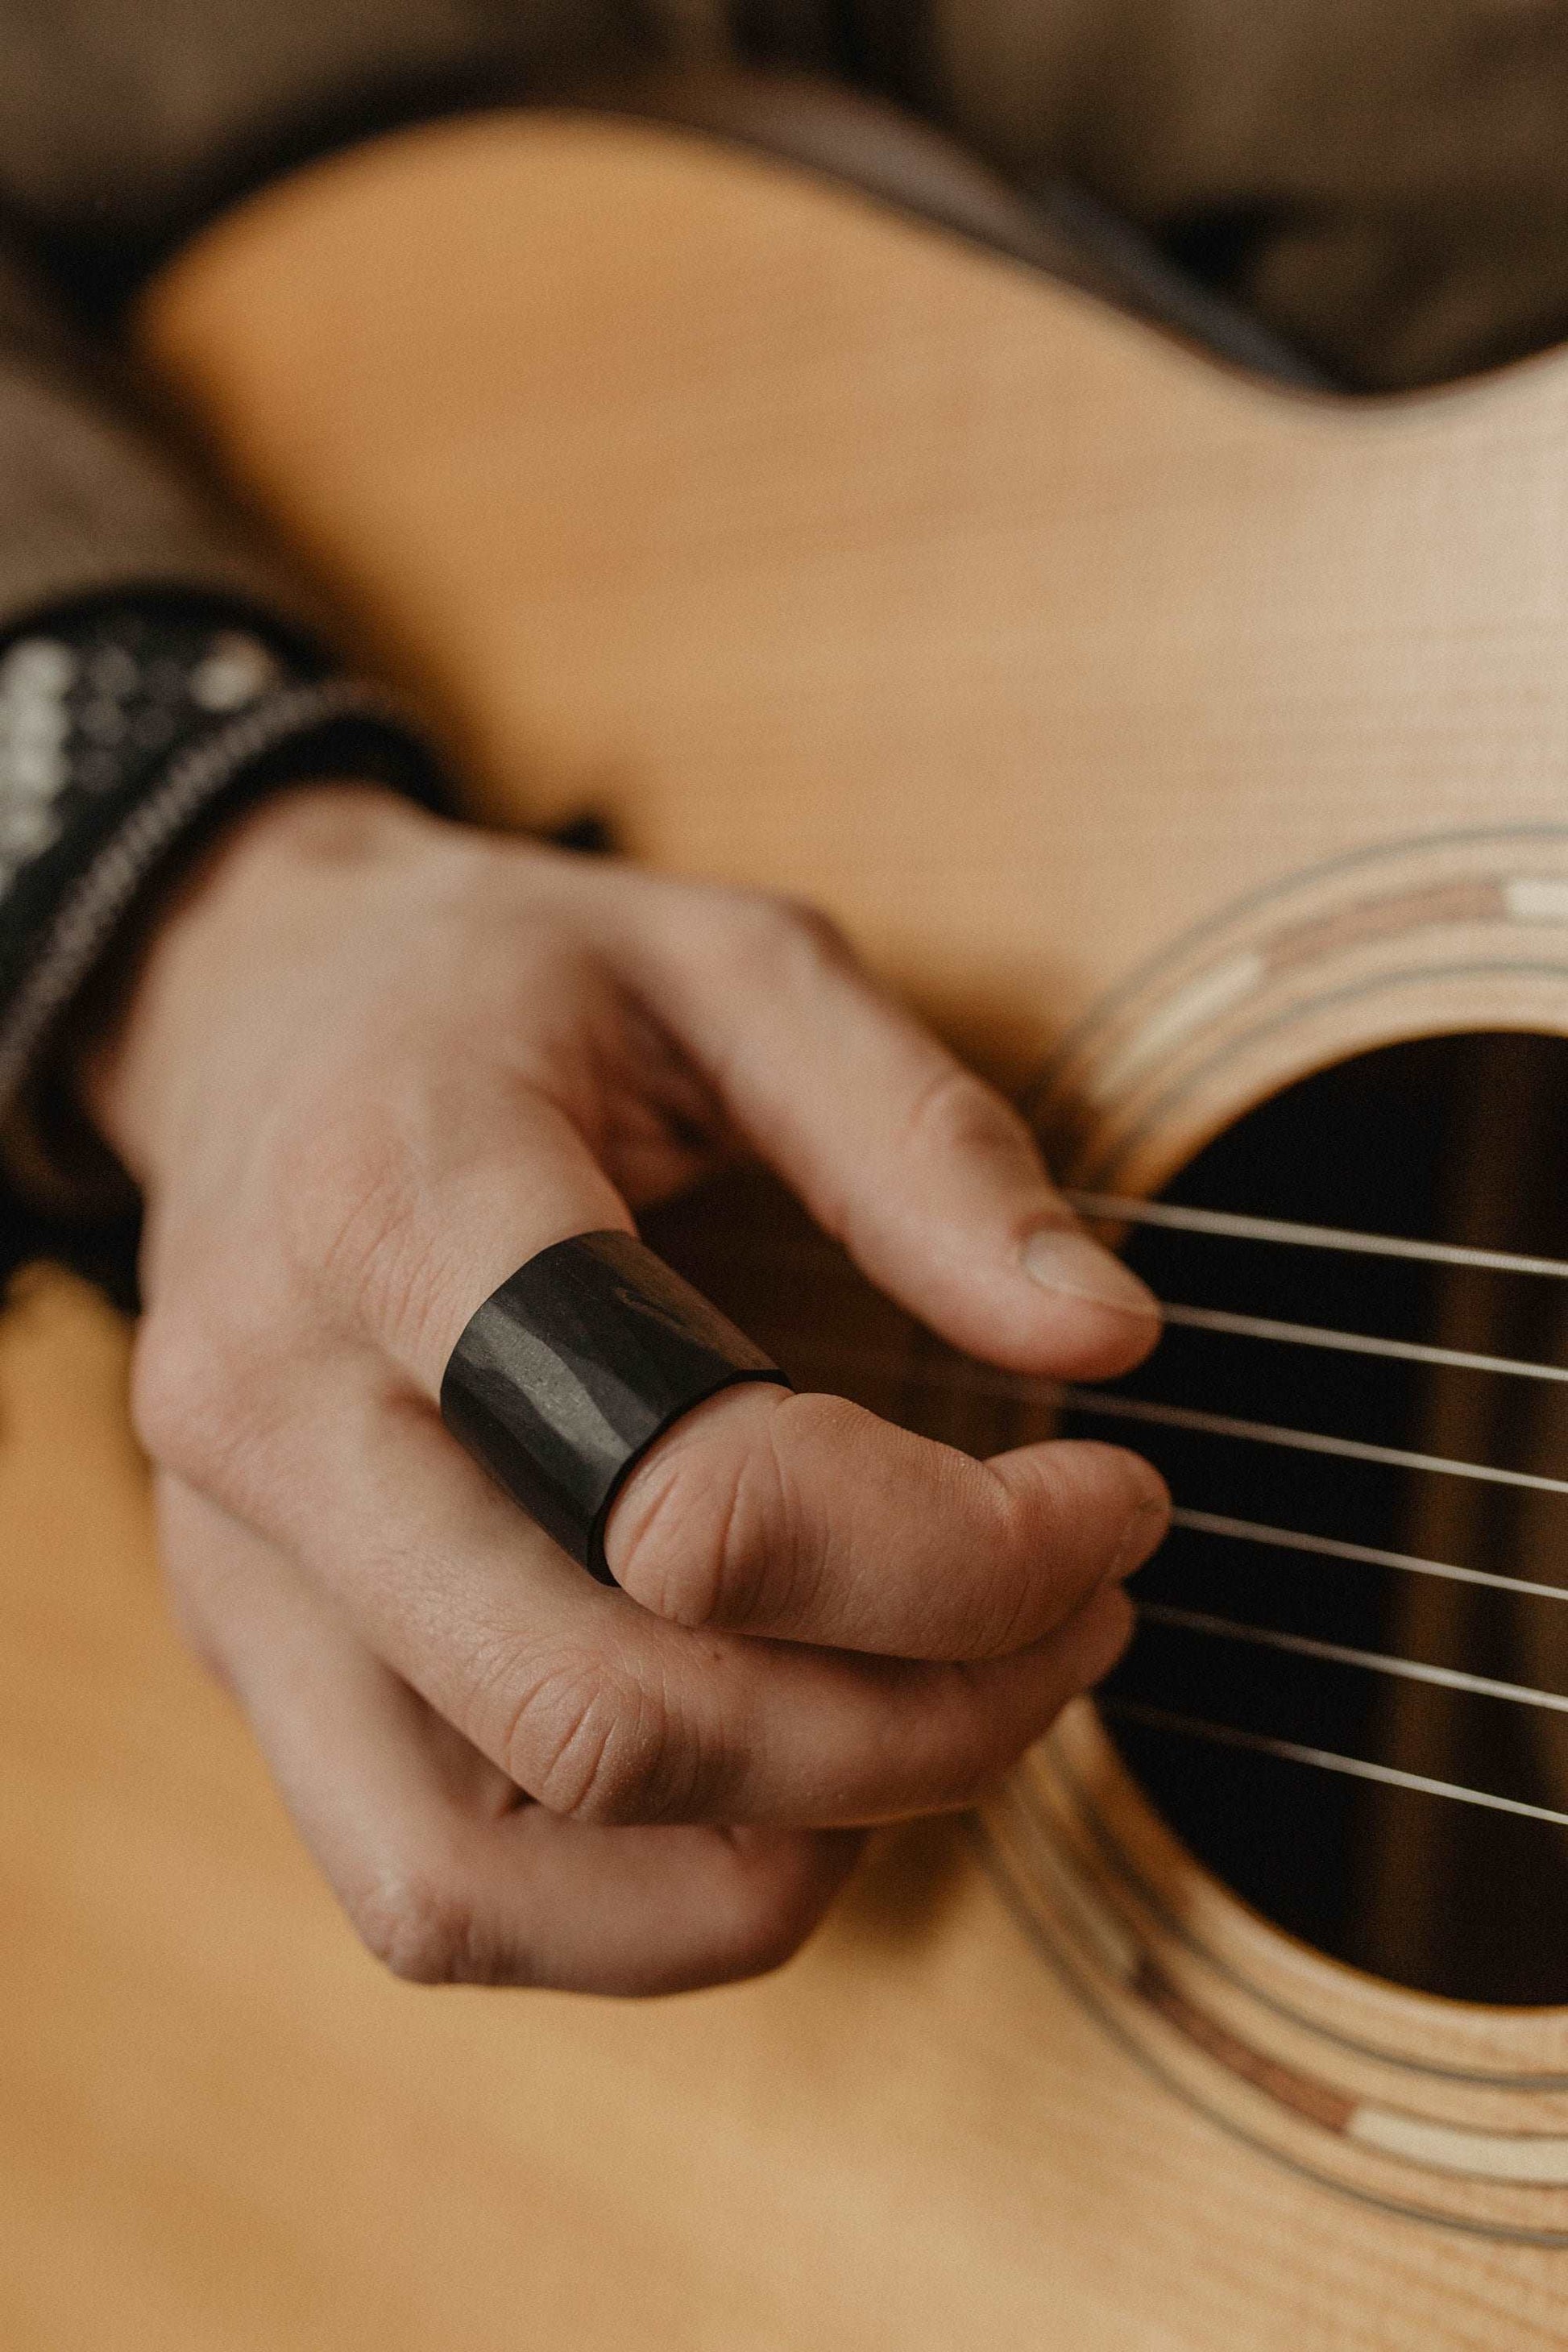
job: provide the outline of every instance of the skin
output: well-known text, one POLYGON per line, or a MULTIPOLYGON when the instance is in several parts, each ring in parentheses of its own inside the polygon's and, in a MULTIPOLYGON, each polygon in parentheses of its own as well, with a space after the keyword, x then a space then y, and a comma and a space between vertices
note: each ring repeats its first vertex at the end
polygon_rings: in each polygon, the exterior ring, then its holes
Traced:
POLYGON ((776 1965, 806 1937, 852 1864, 864 1825, 972 1803, 1121 1651, 1131 1616, 1120 1583, 1163 1536, 1169 1502, 1154 1471, 1118 1447, 1064 1441, 976 1463, 833 1398, 746 1387, 689 1415, 627 1482, 606 1536, 619 1591, 597 1587, 486 1479, 441 1427, 435 1405, 447 1357, 472 1311, 525 1257, 568 1234, 616 1226, 742 1150, 770 1162, 877 1282, 958 1345, 1010 1370, 1076 1379, 1127 1370, 1158 1336, 1148 1294, 1073 1224, 1016 1114, 881 992, 821 919, 770 898, 674 882, 432 820, 379 790, 345 784, 282 796, 232 829, 163 910, 85 1078, 89 1106, 149 1202, 132 1408, 155 1473, 163 1559, 181 1626, 242 1706, 302 1832, 365 1941, 403 1976, 649 1994, 726 1980, 776 1965))

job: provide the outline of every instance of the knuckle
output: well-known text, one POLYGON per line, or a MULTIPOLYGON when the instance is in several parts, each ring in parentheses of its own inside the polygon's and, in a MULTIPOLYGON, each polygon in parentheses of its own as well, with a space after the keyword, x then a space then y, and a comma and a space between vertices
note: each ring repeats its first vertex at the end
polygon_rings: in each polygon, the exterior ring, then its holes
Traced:
POLYGON ((1026 1731, 994 1722, 975 1722, 954 1738, 948 1750, 934 1765, 921 1797, 921 1809, 941 1811, 965 1809, 984 1800, 1013 1768, 1026 1748, 1048 1727, 1049 1716, 1026 1731))
POLYGON ((311 1295, 361 1304, 372 1301, 401 1276, 414 1218, 414 1194, 407 1157, 388 1118, 361 1102, 352 1119, 323 1119, 294 1136, 279 1156, 278 1189, 285 1259, 295 1277, 311 1295))
POLYGON ((1015 1535, 993 1547, 990 1568, 974 1583, 969 1601, 963 1649, 966 1662, 980 1663, 1007 1657, 1040 1640, 1052 1629, 1068 1604, 1058 1601, 1037 1560, 1018 1548, 1015 1535))
POLYGON ((1083 1467, 1068 1448, 1050 1446, 981 1467, 990 1505, 987 1538, 975 1549, 986 1570, 975 1588, 967 1654, 973 1661, 1005 1657, 1047 1639, 1070 1617, 1102 1580, 1128 1523, 1120 1480, 1083 1467))
POLYGON ((394 1976, 407 1982, 432 1985, 472 1981, 481 1971, 478 1964, 473 1909, 455 1871, 406 1865, 389 1871, 358 1894, 350 1909, 354 1927, 367 1948, 394 1976))
POLYGON ((988 1797, 1032 1744, 1045 1733, 1071 1692, 1049 1661, 1032 1659, 1026 1678, 984 1661, 951 1664, 942 1669, 942 1696, 935 1711, 937 1725, 918 1769, 920 1811, 943 1811, 968 1807, 988 1797))
POLYGON ((254 1336, 231 1317, 211 1313, 200 1301, 187 1298, 176 1304, 162 1303, 148 1314, 139 1333, 132 1360, 131 1395, 132 1423, 141 1444, 153 1461, 196 1483, 214 1485, 247 1438, 263 1384, 265 1361, 254 1336))
POLYGON ((187 1471, 191 1443, 205 1407, 208 1382, 206 1352, 195 1317, 163 1307, 153 1308, 142 1324, 132 1356, 130 1401, 132 1427, 142 1448, 155 1463, 187 1471))
POLYGON ((801 1514, 794 1508, 773 1418, 756 1428, 747 1415, 747 1442, 720 1450, 701 1427, 679 1433, 641 1466, 616 1506, 613 1538, 617 1580, 642 1606, 689 1630, 779 1624, 809 1601, 810 1559, 799 1535, 801 1514))
POLYGON ((745 1887, 729 1907, 728 1916, 714 1920, 714 1975, 735 1980, 764 1975, 784 1965, 798 1950, 816 1924, 819 1906, 795 1886, 773 1883, 760 1889, 745 1887))
POLYGON ((430 1210, 420 1175, 419 1122, 431 1117, 422 1107, 411 1137, 395 1113, 359 1105, 351 1121, 337 1123, 297 1146, 297 1161, 280 1188, 289 1207, 284 1255, 293 1293, 310 1301, 312 1313, 329 1330, 359 1338, 368 1335, 408 1360, 422 1360, 431 1352, 430 1335, 450 1318, 452 1294, 462 1279, 461 1254, 430 1210))
POLYGON ((1083 1580, 1103 1573, 1130 1531, 1130 1520, 1143 1504, 1153 1500, 1152 1488, 1138 1477, 1126 1456, 1109 1445, 1077 1440, 1047 1445, 1017 1457, 1006 1466, 1005 1487, 1012 1507, 1015 1549, 1052 1563, 1062 1614, 1080 1601, 1083 1580))
POLYGON ((552 1813, 599 1826, 625 1826, 689 1818, 698 1806, 700 1776, 694 1746, 683 1738, 667 1697, 633 1671, 591 1654, 568 1654, 524 1669, 507 1704, 499 1746, 504 1766, 514 1780, 552 1813))
POLYGON ((987 1157, 1026 1155, 1032 1163, 1036 1158, 1034 1147, 1016 1112, 983 1079, 961 1065, 943 1058, 914 1097, 905 1124, 904 1144, 912 1150, 987 1157))
POLYGON ((609 1528, 616 1581, 638 1602, 654 1612, 693 1626, 711 1621, 716 1600, 716 1565, 710 1542, 700 1545, 688 1507, 694 1501, 710 1521, 723 1507, 713 1481, 700 1481, 694 1495, 679 1450, 661 1446, 637 1471, 616 1503, 609 1528))
POLYGON ((298 1422, 302 1387, 308 1391, 312 1362, 319 1366, 321 1352, 292 1292, 275 1279, 276 1269, 230 1251, 195 1278, 162 1288, 138 1328, 132 1359, 129 1402, 132 1430, 151 1462, 243 1515, 274 1481, 278 1446, 298 1422))
POLYGON ((748 970, 757 969, 772 982, 796 982, 813 978, 825 970, 842 970, 856 963, 854 950, 839 926, 813 903, 784 895, 762 892, 741 894, 731 903, 729 934, 732 955, 748 970))

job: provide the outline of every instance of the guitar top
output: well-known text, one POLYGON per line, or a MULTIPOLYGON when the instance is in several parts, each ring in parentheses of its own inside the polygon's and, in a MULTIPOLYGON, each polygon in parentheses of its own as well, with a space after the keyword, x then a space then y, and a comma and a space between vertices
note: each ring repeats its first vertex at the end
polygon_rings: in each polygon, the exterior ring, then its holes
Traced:
MULTIPOLYGON (((116 1344, 68 1293, 41 1294, 5 1340, 16 1398, 24 1370, 93 1380, 92 1481, 47 1482, 35 1465, 79 1434, 6 1420, 0 1479, 60 1571, 25 1590, 12 1657, 86 1643, 87 1601, 134 1633, 54 1691, 62 1721, 131 1720, 137 1824, 91 1742, 39 1733, 59 1785, 15 1839, 55 1948, 99 1917, 88 1964, 5 1981, 74 2096, 100 2079, 104 2020, 180 2078, 179 2165, 213 2199, 230 2260, 263 2223, 302 2294, 341 2279, 386 2345, 513 2342, 517 2310, 561 2343, 927 2346, 1514 2347, 1557 2343, 1568 2301, 1568 1216, 1558 1178, 1568 1118, 1568 371, 1552 358, 1444 394, 1363 406, 1257 383, 1015 265, 837 189, 674 132, 534 116, 463 122, 380 142, 254 200, 177 262, 143 310, 143 344, 244 488, 307 551, 347 614, 464 751, 482 814, 540 824, 594 810, 639 858, 813 898, 969 1055, 1027 1097, 1060 1170, 1171 1302, 1172 1331, 1149 1367, 1106 1395, 1050 1393, 954 1359, 872 1297, 801 1219, 746 1183, 674 1219, 666 1243, 796 1372, 984 1451, 1061 1422, 1145 1445, 1173 1477, 1181 1524, 1139 1586, 1142 1628, 1100 1707, 1076 1707, 973 1831, 905 1832, 804 1959, 773 1982, 637 2013, 557 2000, 429 2002, 370 1979, 286 1843, 237 1733, 148 1622, 141 1512, 112 1402, 116 1344), (284 2147, 306 2128, 378 2191, 329 2252, 284 2147), (444 2339, 415 2308, 414 2210, 460 2257, 444 2339), (114 1945, 80 1860, 110 1821, 115 1836, 114 1945), (223 2094, 183 2054, 190 2019, 221 2057, 223 2094)), ((111 2210, 138 2217, 151 2126, 127 2105, 93 2176, 97 2262, 111 2210)), ((133 2290, 172 2345, 197 2344, 192 2260, 168 2237, 133 2290)))

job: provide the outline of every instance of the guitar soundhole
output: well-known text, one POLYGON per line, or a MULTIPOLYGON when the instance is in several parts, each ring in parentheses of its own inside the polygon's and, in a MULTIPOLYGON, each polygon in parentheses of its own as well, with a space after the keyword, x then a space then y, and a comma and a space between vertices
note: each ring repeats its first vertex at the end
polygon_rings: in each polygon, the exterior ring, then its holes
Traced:
MULTIPOLYGON (((1127 1254, 1163 1299, 1225 1318, 1306 1327, 1318 1341, 1213 1328, 1171 1328, 1151 1363, 1110 1392, 1199 1417, 1195 1426, 1075 1413, 1070 1427, 1137 1444, 1164 1470, 1180 1506, 1205 1524, 1179 1528, 1133 1587, 1143 1613, 1132 1649, 1104 1690, 1108 1727, 1142 1788, 1190 1849, 1255 1908, 1324 1953, 1413 1989, 1491 2005, 1568 2002, 1568 1280, 1551 1272, 1197 1231, 1140 1227, 1127 1254), (1333 1335, 1394 1341, 1396 1353, 1359 1352, 1333 1335), (1396 1352, 1411 1347, 1489 1361, 1458 1363, 1396 1352)), ((1207 1147, 1162 1197, 1173 1204, 1568 1264, 1568 1040, 1513 1034, 1437 1037, 1367 1053, 1282 1091, 1207 1147)))

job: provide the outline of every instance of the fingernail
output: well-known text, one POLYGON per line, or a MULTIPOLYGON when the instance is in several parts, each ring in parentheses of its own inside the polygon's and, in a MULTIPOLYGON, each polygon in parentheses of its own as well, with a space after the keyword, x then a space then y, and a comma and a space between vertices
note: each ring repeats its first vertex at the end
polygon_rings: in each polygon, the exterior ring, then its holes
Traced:
POLYGON ((1108 1583, 1122 1581, 1146 1562, 1168 1532, 1170 1506, 1168 1496, 1163 1494, 1147 1497, 1134 1507, 1124 1529, 1121 1540, 1104 1580, 1108 1583))
POLYGON ((1159 1306, 1145 1286, 1112 1255, 1079 1231, 1047 1227, 1033 1234, 1022 1249, 1024 1269, 1041 1288, 1146 1320, 1158 1320, 1159 1306))

